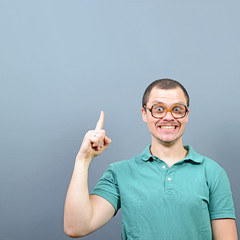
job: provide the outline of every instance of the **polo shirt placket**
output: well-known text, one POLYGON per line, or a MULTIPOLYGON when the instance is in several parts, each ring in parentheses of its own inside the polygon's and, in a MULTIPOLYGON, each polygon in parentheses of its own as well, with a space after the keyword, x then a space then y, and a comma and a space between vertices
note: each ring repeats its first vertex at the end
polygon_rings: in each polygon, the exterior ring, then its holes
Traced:
POLYGON ((166 167, 167 171, 166 170, 165 185, 165 192, 166 196, 173 196, 174 194, 174 183, 175 179, 174 178, 175 168, 174 166, 170 167, 172 168, 166 167))
POLYGON ((168 197, 173 197, 174 195, 174 176, 176 169, 176 167, 178 166, 174 165, 170 167, 163 161, 158 158, 159 157, 153 156, 153 160, 156 161, 157 165, 159 169, 159 170, 164 177, 164 183, 163 181, 165 192, 165 196, 168 197))

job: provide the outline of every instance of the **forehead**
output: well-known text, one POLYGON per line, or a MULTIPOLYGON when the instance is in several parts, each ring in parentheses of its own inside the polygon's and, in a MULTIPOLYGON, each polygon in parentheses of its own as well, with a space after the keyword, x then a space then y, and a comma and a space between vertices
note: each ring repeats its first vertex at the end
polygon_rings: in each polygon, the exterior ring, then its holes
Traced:
POLYGON ((178 87, 179 88, 171 89, 161 89, 154 87, 156 88, 153 88, 149 96, 149 98, 148 103, 151 104, 158 103, 162 103, 171 105, 172 104, 181 103, 187 105, 187 100, 182 89, 178 87))

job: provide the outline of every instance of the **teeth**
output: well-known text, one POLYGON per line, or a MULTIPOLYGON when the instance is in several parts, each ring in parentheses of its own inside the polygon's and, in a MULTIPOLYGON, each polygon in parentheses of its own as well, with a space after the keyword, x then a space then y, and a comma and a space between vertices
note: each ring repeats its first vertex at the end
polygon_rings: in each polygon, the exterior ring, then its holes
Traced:
POLYGON ((175 129, 175 126, 161 126, 162 129, 175 129))

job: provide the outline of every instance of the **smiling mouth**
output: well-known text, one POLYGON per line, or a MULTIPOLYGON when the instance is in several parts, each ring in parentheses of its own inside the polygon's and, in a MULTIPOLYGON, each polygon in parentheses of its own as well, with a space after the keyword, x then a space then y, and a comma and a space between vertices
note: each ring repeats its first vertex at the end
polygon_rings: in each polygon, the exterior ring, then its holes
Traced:
POLYGON ((172 129, 176 129, 177 126, 173 126, 171 125, 172 126, 167 125, 163 126, 165 125, 159 127, 162 129, 167 129, 171 130, 172 129))

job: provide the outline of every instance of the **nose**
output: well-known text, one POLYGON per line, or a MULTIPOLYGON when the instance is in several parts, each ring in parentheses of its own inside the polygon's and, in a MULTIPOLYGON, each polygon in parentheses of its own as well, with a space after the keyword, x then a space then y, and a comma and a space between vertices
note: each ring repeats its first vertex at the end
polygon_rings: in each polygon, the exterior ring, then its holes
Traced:
POLYGON ((167 112, 163 119, 161 120, 168 121, 173 121, 174 119, 174 118, 171 113, 172 112, 168 111, 167 112))

